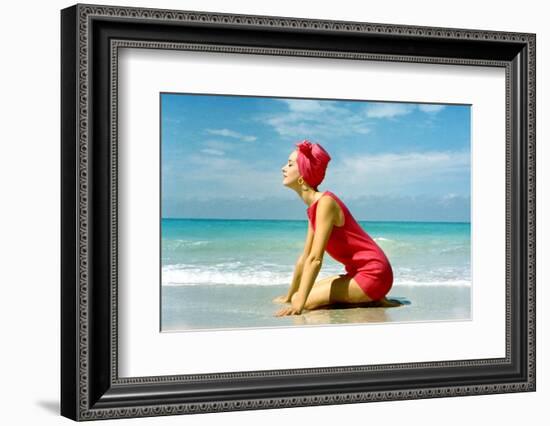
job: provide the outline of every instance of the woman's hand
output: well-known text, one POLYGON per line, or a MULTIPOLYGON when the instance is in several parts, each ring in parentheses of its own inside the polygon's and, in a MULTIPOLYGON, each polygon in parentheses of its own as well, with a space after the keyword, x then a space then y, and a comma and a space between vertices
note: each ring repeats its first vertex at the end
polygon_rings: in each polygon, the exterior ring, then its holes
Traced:
POLYGON ((282 295, 284 296, 279 296, 274 299, 273 300, 274 303, 278 303, 281 304, 286 303, 290 303, 291 300, 290 299, 287 295, 282 295))
POLYGON ((285 307, 276 312, 274 316, 281 317, 279 316, 294 315, 298 315, 302 314, 303 308, 298 305, 300 305, 296 297, 291 303, 291 307, 285 307))

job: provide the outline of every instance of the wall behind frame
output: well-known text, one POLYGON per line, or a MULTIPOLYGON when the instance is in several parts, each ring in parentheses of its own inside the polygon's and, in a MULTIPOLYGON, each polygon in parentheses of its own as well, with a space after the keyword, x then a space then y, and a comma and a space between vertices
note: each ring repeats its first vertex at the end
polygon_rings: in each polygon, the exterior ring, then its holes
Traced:
MULTIPOLYGON (((59 416, 59 355, 60 211, 60 90, 60 10, 73 2, 53 0, 49 2, 9 2, 3 9, 4 22, 0 28, 3 50, 0 84, 0 100, 2 123, 0 127, 0 184, 1 188, 0 229, 0 253, 2 257, 0 311, 4 348, 0 370, 3 378, 2 395, 8 403, 3 405, 2 415, 8 424, 38 423, 46 425, 68 424, 69 420, 59 416)), ((325 425, 361 419, 370 424, 461 425, 487 415, 495 425, 512 425, 542 417, 544 404, 550 399, 550 371, 544 361, 548 356, 549 316, 542 302, 549 296, 545 283, 550 282, 550 267, 542 261, 550 257, 550 230, 543 218, 550 217, 549 172, 537 165, 537 360, 537 393, 528 393, 282 409, 124 420, 109 420, 104 423, 163 424, 214 425, 223 422, 238 422, 243 425, 268 424, 291 424, 307 422, 315 415, 317 424, 325 425)), ((105 1, 99 4, 313 18, 537 33, 537 164, 541 165, 550 162, 550 150, 547 145, 549 126, 540 118, 550 115, 548 83, 543 76, 550 75, 549 58, 550 29, 546 26, 541 2, 527 0, 520 3, 508 1, 466 1, 444 4, 437 1, 398 1, 361 3, 351 0, 332 2, 272 0, 260 2, 211 0, 105 1)))

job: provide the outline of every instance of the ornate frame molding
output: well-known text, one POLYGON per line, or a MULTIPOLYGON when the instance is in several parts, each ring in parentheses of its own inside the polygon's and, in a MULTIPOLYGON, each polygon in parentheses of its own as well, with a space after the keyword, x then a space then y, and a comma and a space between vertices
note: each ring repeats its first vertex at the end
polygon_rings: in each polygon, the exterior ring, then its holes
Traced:
POLYGON ((64 211, 75 213, 74 248, 65 243, 66 251, 62 251, 65 264, 74 262, 75 277, 66 276, 62 284, 62 291, 71 292, 76 304, 71 310, 62 299, 62 321, 72 321, 76 336, 68 336, 70 329, 62 325, 64 354, 67 358, 71 349, 77 352, 73 372, 62 374, 62 414, 77 420, 149 416, 380 401, 527 391, 535 391, 535 52, 535 34, 381 24, 279 17, 84 5, 77 5, 64 11, 65 39, 74 36, 74 46, 65 40, 65 59, 76 61, 71 65, 64 65, 68 72, 74 72, 74 88, 64 88, 65 93, 75 91, 77 101, 70 105, 64 96, 64 108, 76 108, 74 138, 64 137, 63 148, 73 143, 75 158, 64 158, 64 177, 73 177, 74 200, 66 196, 64 211), (506 358, 426 363, 392 364, 377 366, 345 367, 199 375, 134 378, 118 379, 117 278, 117 118, 118 50, 122 47, 251 53, 273 55, 293 55, 378 61, 417 62, 504 67, 506 74, 506 358), (205 402, 166 402, 162 404, 127 404, 115 402, 115 396, 103 402, 91 396, 90 381, 95 370, 91 368, 90 359, 94 337, 91 331, 90 298, 91 240, 91 217, 95 208, 91 201, 92 174, 90 158, 92 95, 91 66, 92 22, 99 19, 121 22, 130 21, 144 24, 219 25, 227 27, 290 30, 295 32, 344 33, 393 37, 409 37, 413 40, 483 41, 489 43, 507 43, 525 51, 522 60, 526 71, 525 88, 517 88, 523 83, 512 78, 521 64, 508 60, 491 60, 455 57, 422 56, 268 47, 257 47, 124 39, 111 39, 110 44, 110 158, 111 162, 110 185, 110 343, 112 347, 109 370, 109 388, 116 390, 131 385, 156 385, 284 376, 321 375, 408 369, 412 368, 437 369, 452 367, 497 366, 512 363, 512 328, 514 319, 511 304, 513 295, 512 286, 511 243, 514 233, 511 212, 516 203, 525 203, 526 283, 524 295, 526 311, 522 313, 526 324, 525 346, 527 358, 521 380, 499 383, 353 392, 344 392, 295 396, 276 396, 265 398, 220 400, 205 402), (511 128, 512 113, 523 106, 512 103, 519 90, 525 90, 526 104, 523 108, 526 135, 525 158, 513 158, 512 139, 519 129, 511 128), (512 175, 514 167, 526 167, 525 177, 516 176, 519 181, 524 178, 526 192, 516 200, 512 195, 512 175), (74 400, 67 396, 69 392, 76 392, 74 400), (72 168, 66 165, 70 161, 76 162, 72 168), (75 205, 67 207, 73 200, 75 205))

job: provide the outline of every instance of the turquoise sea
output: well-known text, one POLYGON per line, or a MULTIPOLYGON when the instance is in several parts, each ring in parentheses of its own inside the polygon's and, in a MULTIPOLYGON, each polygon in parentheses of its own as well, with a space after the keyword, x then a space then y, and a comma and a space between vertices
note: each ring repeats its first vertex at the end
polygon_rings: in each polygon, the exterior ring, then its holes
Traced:
MULTIPOLYGON (((307 220, 219 220, 197 219, 162 219, 162 284, 166 286, 247 285, 274 286, 290 284, 295 262, 303 249, 307 228, 307 220)), ((418 222, 379 222, 359 221, 360 225, 383 249, 392 265, 394 273, 394 286, 428 286, 432 285, 467 286, 471 285, 470 244, 470 223, 418 222)), ((319 277, 343 273, 345 268, 326 253, 319 277)))
MULTIPOLYGON (((471 318, 470 223, 358 222, 384 250, 394 270, 394 284, 387 297, 402 302, 402 306, 395 308, 336 308, 311 310, 300 315, 279 317, 274 315, 282 306, 272 302, 275 297, 286 294, 293 275, 295 262, 302 251, 307 231, 307 221, 251 220, 162 219, 162 232, 161 332, 202 330, 360 323, 467 320, 471 318)), ((333 275, 344 273, 344 267, 326 253, 317 280, 333 275)))

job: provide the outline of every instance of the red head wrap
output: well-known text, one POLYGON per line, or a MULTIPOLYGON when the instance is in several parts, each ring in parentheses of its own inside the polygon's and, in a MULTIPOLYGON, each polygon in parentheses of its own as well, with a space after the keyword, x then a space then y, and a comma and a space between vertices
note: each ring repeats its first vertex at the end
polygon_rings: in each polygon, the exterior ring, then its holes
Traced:
POLYGON ((317 143, 313 144, 307 140, 303 140, 302 142, 296 144, 298 151, 297 161, 299 170, 304 180, 316 191, 318 186, 325 177, 325 173, 328 163, 331 159, 330 155, 326 152, 322 146, 317 143))

